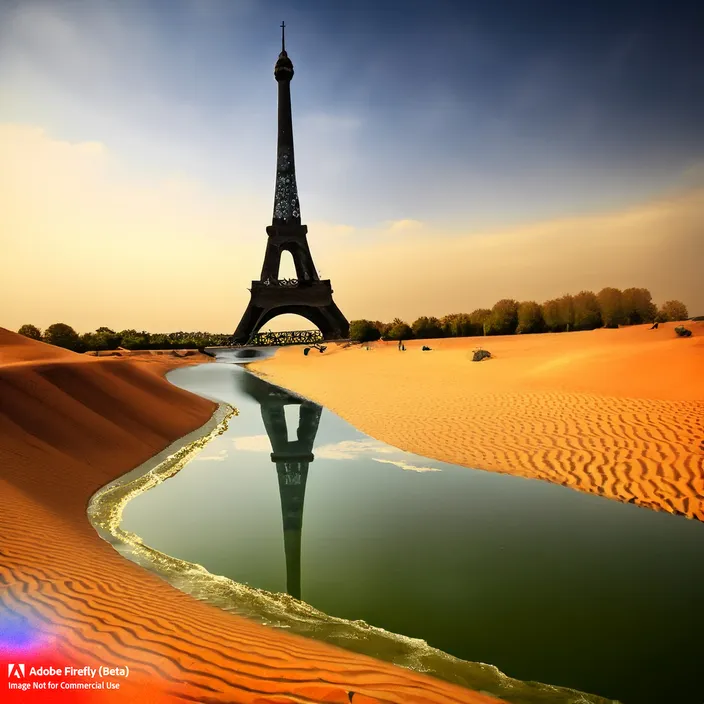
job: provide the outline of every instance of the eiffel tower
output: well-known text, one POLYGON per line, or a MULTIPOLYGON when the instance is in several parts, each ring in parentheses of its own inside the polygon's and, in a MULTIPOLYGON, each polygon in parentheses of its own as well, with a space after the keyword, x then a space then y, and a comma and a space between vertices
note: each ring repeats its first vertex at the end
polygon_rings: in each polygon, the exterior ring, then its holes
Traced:
POLYGON ((234 344, 246 344, 270 319, 283 314, 297 314, 307 319, 321 331, 325 339, 346 338, 349 334, 349 323, 332 299, 331 280, 319 280, 307 239, 307 226, 301 224, 300 210, 295 171, 290 85, 294 72, 292 63, 285 49, 285 23, 282 23, 282 50, 274 67, 274 75, 278 85, 278 127, 277 166, 272 224, 266 228, 268 238, 260 280, 252 282, 250 302, 233 336, 234 344), (297 279, 279 280, 280 261, 283 250, 291 253, 295 266, 297 279))
POLYGON ((293 395, 269 384, 246 371, 237 375, 241 390, 260 404, 263 422, 272 447, 271 460, 276 464, 282 513, 287 580, 286 592, 297 599, 301 600, 301 542, 304 501, 309 465, 314 459, 313 448, 322 411, 321 406, 293 395), (284 408, 287 405, 300 405, 298 426, 295 440, 289 440, 284 408))

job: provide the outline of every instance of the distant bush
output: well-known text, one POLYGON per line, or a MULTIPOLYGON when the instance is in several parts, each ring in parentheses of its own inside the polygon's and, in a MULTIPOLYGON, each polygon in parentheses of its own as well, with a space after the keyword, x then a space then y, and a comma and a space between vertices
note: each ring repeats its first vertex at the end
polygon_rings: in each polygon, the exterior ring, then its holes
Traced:
POLYGON ((665 302, 660 308, 657 314, 657 320, 660 322, 676 321, 685 320, 688 318, 688 310, 683 302, 676 300, 671 300, 665 302))
POLYGON ((18 334, 22 335, 31 339, 42 341, 42 334, 39 328, 30 324, 26 324, 19 327, 18 334))
POLYGON ((81 341, 76 331, 70 326, 64 323, 55 323, 46 329, 42 337, 43 341, 53 345, 74 351, 81 351, 81 341))
POLYGON ((368 320, 363 319, 361 320, 355 320, 350 322, 350 339, 359 342, 368 342, 377 340, 381 337, 381 333, 374 323, 368 320))

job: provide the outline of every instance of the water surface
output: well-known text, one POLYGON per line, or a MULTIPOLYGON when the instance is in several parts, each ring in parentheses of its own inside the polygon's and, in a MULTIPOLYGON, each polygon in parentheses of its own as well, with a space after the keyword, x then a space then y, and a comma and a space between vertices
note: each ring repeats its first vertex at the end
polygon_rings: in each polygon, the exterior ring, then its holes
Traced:
POLYGON ((230 403, 240 410, 227 429, 177 475, 127 503, 121 527, 140 535, 145 543, 169 555, 204 566, 211 573, 273 592, 286 592, 335 617, 356 620, 419 639, 460 659, 493 664, 511 677, 573 688, 628 703, 702 703, 700 680, 704 618, 704 526, 700 523, 537 481, 459 467, 405 453, 366 436, 330 412, 264 382, 233 365, 215 363, 171 371, 169 380, 180 387, 230 403))

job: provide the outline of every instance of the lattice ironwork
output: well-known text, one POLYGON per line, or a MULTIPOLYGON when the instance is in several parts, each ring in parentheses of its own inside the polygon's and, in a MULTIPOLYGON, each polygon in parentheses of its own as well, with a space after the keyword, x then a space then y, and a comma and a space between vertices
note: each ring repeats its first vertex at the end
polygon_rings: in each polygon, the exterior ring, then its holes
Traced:
POLYGON ((277 287, 294 288, 299 286, 299 279, 278 279, 268 278, 261 282, 265 285, 277 287))
POLYGON ((323 341, 323 334, 318 330, 306 330, 302 331, 266 332, 258 333, 251 337, 248 343, 249 346, 280 346, 298 344, 312 344, 323 341))
POLYGON ((278 148, 277 172, 275 186, 274 217, 274 222, 291 223, 300 223, 300 207, 296 182, 293 149, 292 145, 280 144, 278 148))

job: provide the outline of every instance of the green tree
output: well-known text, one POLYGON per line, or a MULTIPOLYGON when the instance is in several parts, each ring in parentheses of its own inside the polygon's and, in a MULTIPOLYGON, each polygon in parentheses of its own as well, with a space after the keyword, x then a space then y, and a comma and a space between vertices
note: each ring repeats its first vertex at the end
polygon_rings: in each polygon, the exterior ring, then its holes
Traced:
POLYGON ((544 322, 539 304, 533 301, 524 301, 519 304, 518 309, 518 324, 516 330, 517 333, 525 334, 530 333, 540 333, 544 328, 544 322))
POLYGON ((546 329, 551 332, 557 332, 561 330, 561 313, 559 303, 559 299, 551 299, 541 303, 541 313, 546 329))
POLYGON ((387 334, 387 338, 394 340, 403 340, 410 339, 414 336, 411 327, 404 321, 396 317, 392 322, 389 330, 387 334))
POLYGON ((512 299, 502 299, 495 304, 492 309, 490 315, 486 321, 486 335, 509 335, 515 333, 518 323, 518 302, 512 299))
POLYGON ((449 314, 443 317, 440 321, 444 337, 463 337, 481 335, 483 331, 481 325, 473 323, 469 314, 461 313, 449 314))
MULTIPOLYGON (((156 350, 163 350, 171 348, 171 342, 167 334, 151 334, 149 337, 149 349, 156 350)), ((192 346, 197 347, 202 347, 209 346, 208 344, 204 344, 199 340, 192 346)))
POLYGON ((414 321, 411 327, 414 337, 418 339, 423 339, 438 338, 443 336, 443 330, 439 319, 435 317, 425 317, 423 316, 414 321))
POLYGON ((487 325, 492 311, 488 309, 475 309, 469 316, 470 321, 477 333, 477 335, 487 335, 487 325))
POLYGON ((103 326, 98 328, 95 332, 96 337, 99 338, 100 349, 111 350, 116 350, 121 344, 121 338, 119 333, 117 333, 109 328, 103 326))
POLYGON ((598 298, 592 291, 582 291, 573 297, 573 312, 574 328, 577 330, 589 330, 601 327, 602 323, 601 313, 598 298))
POLYGON ((657 315, 657 319, 661 322, 674 321, 682 321, 688 319, 688 310, 685 304, 678 300, 668 300, 660 308, 657 315))
POLYGON ((39 328, 30 324, 26 324, 19 327, 18 334, 22 335, 31 339, 41 341, 42 339, 42 334, 39 328))
POLYGON ((94 333, 89 333, 80 334, 80 345, 76 351, 86 352, 87 351, 98 351, 107 349, 106 346, 101 345, 102 340, 94 333))
POLYGON ((377 320, 373 323, 376 328, 379 332, 382 339, 386 338, 391 327, 391 323, 385 323, 377 320))
POLYGON ((628 288, 623 291, 623 310, 627 324, 635 325, 654 321, 657 314, 657 307, 653 304, 651 294, 649 290, 644 288, 628 288))
POLYGON ((605 287, 597 295, 603 326, 609 328, 615 328, 621 325, 626 324, 627 320, 624 311, 623 293, 618 289, 611 287, 605 287))
POLYGON ((150 338, 150 334, 144 331, 138 332, 132 328, 118 333, 121 339, 121 346, 130 350, 144 350, 149 349, 150 338))
POLYGON ((560 325, 560 329, 564 331, 569 331, 574 329, 574 304, 573 297, 568 294, 557 299, 557 305, 559 313, 560 325))
POLYGON ((81 341, 79 336, 73 328, 64 323, 55 323, 47 328, 43 335, 43 340, 49 344, 75 351, 79 351, 81 347, 81 341))
POLYGON ((368 320, 363 319, 361 320, 354 320, 350 322, 350 339, 359 342, 368 342, 378 340, 381 336, 381 332, 373 322, 368 320))

